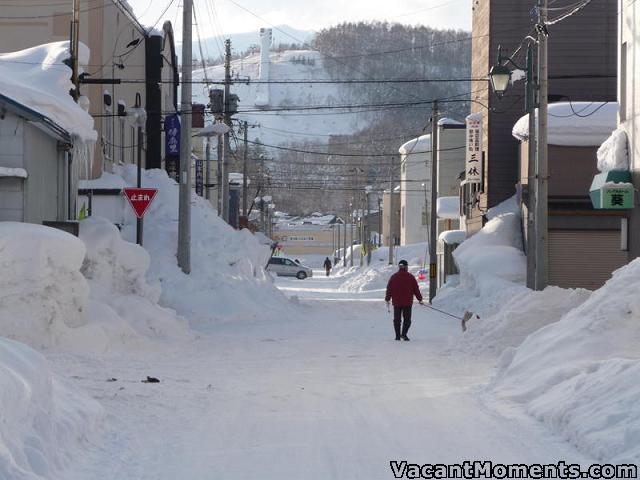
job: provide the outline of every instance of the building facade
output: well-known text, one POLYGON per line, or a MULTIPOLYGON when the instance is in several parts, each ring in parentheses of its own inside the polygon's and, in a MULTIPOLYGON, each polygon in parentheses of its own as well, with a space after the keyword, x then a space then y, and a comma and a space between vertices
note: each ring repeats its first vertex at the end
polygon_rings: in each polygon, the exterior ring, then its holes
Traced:
MULTIPOLYGON (((90 49, 89 63, 83 67, 87 80, 101 83, 80 85, 80 93, 90 99, 90 113, 94 118, 98 137, 90 170, 82 177, 95 178, 103 171, 111 171, 114 165, 137 162, 137 133, 129 118, 118 115, 119 104, 129 109, 135 105, 136 97, 140 96, 141 104, 147 111, 147 122, 144 130, 143 165, 147 168, 160 168, 164 154, 162 119, 164 115, 177 110, 178 69, 171 23, 167 22, 160 28, 146 28, 140 24, 127 4, 118 0, 97 0, 89 7, 81 3, 80 22, 80 41, 90 49), (121 83, 111 83, 110 79, 119 79, 121 83)), ((8 0, 2 8, 3 15, 0 21, 0 45, 3 52, 16 51, 42 44, 69 39, 73 2, 44 2, 40 0, 8 0)))
MULTIPOLYGON (((563 99, 593 101, 614 101, 616 97, 616 54, 617 0, 603 0, 599 2, 592 2, 578 12, 555 24, 548 26, 549 36, 548 52, 549 64, 549 102, 563 99)), ((471 112, 483 114, 483 181, 478 189, 469 193, 462 203, 469 204, 468 213, 465 217, 467 231, 472 234, 482 228, 484 212, 513 195, 518 176, 518 143, 511 135, 511 127, 524 112, 524 85, 520 81, 511 86, 500 100, 492 91, 489 82, 473 83, 471 112)), ((472 29, 472 78, 485 78, 496 61, 499 45, 507 56, 514 54, 523 41, 533 30, 532 9, 533 3, 529 0, 477 0, 473 2, 472 29)), ((524 66, 526 47, 518 50, 514 60, 524 66)), ((550 11, 550 20, 562 12, 550 11)))
MULTIPOLYGON (((618 94, 620 107, 619 112, 619 123, 626 133, 628 141, 628 151, 633 184, 636 190, 640 189, 640 2, 631 0, 619 0, 619 56, 618 69, 619 73, 618 94)), ((640 210, 637 199, 635 200, 629 224, 629 261, 640 256, 640 210)))

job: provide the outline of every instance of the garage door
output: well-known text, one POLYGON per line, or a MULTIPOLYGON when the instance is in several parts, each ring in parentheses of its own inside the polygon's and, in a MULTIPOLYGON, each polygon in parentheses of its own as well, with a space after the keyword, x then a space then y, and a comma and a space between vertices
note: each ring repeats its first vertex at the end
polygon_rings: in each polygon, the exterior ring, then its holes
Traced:
POLYGON ((549 284, 567 288, 574 288, 579 287, 593 290, 599 288, 610 278, 613 271, 626 264, 628 260, 627 251, 620 251, 620 230, 551 230, 549 234, 549 284))

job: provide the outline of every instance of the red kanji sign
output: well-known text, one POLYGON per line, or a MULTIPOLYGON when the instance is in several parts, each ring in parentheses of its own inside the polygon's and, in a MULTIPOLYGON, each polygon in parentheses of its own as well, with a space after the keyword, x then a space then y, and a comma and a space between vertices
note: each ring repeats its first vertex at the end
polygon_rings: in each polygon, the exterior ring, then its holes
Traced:
POLYGON ((151 188, 124 188, 123 193, 127 198, 137 217, 142 218, 156 195, 159 189, 151 188))

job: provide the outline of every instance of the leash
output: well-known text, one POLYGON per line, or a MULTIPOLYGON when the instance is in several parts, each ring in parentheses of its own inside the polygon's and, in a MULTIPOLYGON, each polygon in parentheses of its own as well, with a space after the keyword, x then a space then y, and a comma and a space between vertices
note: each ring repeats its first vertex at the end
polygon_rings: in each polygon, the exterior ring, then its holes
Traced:
POLYGON ((422 303, 418 304, 421 305, 427 308, 429 308, 443 314, 459 320, 464 320, 464 317, 460 317, 456 315, 450 313, 439 309, 430 305, 422 303))

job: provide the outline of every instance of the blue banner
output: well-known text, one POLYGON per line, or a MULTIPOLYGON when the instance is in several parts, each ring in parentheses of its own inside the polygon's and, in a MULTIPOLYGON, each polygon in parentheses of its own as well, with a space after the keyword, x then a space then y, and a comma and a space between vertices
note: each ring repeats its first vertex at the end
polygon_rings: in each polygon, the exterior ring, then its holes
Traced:
POLYGON ((180 156, 180 122, 179 115, 175 114, 165 116, 164 126, 165 136, 165 156, 180 156))

